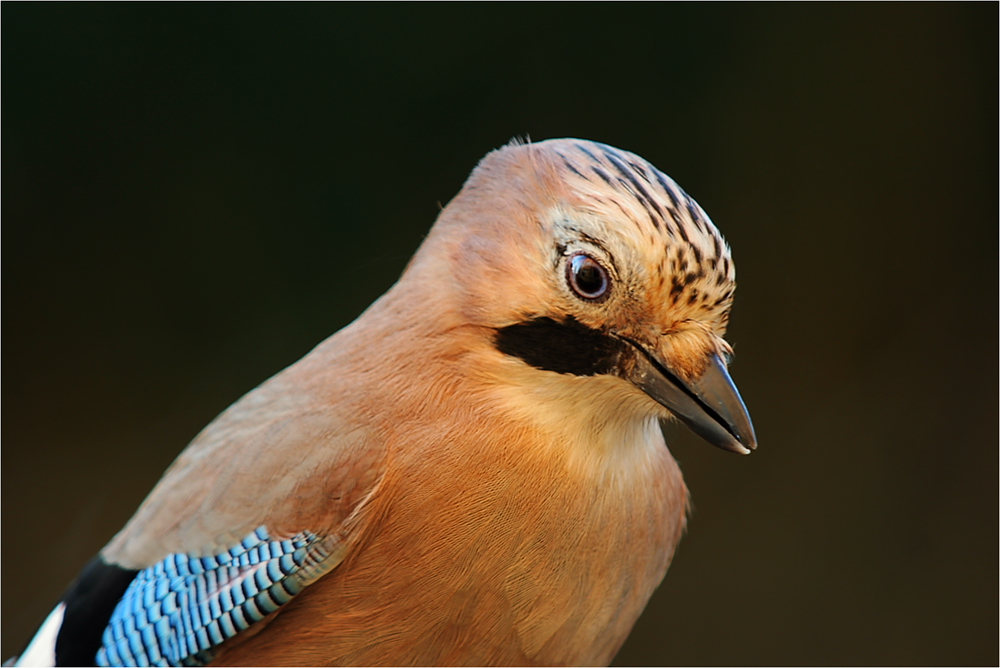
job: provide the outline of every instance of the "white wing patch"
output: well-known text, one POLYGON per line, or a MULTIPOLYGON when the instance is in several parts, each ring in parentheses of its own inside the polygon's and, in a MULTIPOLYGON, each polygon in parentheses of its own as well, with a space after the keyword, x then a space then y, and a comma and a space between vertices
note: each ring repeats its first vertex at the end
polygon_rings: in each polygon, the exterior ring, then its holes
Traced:
POLYGON ((55 666, 55 645, 59 630, 62 624, 66 606, 63 602, 56 606, 45 620, 28 646, 12 665, 17 666, 55 666))

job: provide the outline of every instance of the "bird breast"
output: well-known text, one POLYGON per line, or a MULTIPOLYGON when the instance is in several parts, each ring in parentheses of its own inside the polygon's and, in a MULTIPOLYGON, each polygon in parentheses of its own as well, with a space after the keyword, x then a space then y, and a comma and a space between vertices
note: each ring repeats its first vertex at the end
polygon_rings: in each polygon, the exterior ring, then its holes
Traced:
MULTIPOLYGON (((469 407, 449 415, 447 424, 407 420, 387 421, 382 437, 389 443, 408 443, 408 447, 389 448, 387 472, 359 521, 359 541, 342 565, 299 596, 272 624, 271 632, 253 637, 219 658, 222 664, 248 661, 288 634, 314 625, 323 627, 324 642, 311 643, 318 655, 295 653, 288 661, 307 664, 375 664, 385 655, 402 664, 600 664, 610 662, 664 574, 685 522, 688 496, 677 466, 664 445, 656 419, 631 420, 594 433, 592 420, 556 421, 558 410, 535 412, 531 420, 520 419, 526 405, 510 398, 521 395, 502 383, 476 384, 477 390, 455 386, 447 392, 466 392, 464 401, 451 404, 469 407), (362 629, 380 629, 377 642, 365 643, 362 629), (621 439, 613 452, 603 440, 621 439), (578 455, 589 447, 590 457, 578 455)), ((419 416, 419 411, 399 405, 402 414, 419 416)), ((562 400, 575 400, 571 391, 562 400)))

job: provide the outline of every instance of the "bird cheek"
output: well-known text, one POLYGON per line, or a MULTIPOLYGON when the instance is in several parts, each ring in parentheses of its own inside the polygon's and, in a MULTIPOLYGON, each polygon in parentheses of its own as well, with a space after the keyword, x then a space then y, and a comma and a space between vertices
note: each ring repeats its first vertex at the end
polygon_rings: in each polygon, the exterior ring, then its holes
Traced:
POLYGON ((520 311, 520 305, 537 299, 537 281, 531 279, 537 274, 528 253, 513 251, 510 240, 482 235, 468 235, 450 249, 448 261, 450 275, 463 303, 463 312, 467 313, 471 321, 480 324, 486 324, 499 309, 512 312, 520 311))

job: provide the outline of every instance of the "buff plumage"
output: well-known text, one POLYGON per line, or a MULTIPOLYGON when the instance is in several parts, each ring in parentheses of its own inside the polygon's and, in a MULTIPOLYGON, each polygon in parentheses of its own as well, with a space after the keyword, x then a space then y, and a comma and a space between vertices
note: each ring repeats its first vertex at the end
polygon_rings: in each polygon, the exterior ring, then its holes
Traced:
POLYGON ((723 339, 735 287, 731 251, 705 212, 671 180, 635 154, 592 142, 568 139, 507 146, 487 156, 446 208, 397 284, 355 321, 293 365, 242 398, 206 428, 185 450, 132 518, 70 590, 23 659, 149 661, 272 665, 603 664, 611 660, 666 571, 685 524, 689 498, 678 467, 664 444, 658 421, 675 417, 718 446, 744 454, 756 446, 752 425, 725 367, 731 350, 723 339), (160 586, 155 568, 171 570, 172 586, 160 586))

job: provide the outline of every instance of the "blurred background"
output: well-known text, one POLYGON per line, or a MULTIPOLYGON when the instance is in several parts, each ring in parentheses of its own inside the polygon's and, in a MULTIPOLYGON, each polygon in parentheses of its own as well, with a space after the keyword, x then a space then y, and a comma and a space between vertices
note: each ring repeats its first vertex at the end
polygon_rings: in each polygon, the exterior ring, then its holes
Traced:
POLYGON ((707 210, 733 246, 740 284, 729 337, 737 353, 732 371, 753 416, 761 447, 751 458, 727 454, 672 426, 667 437, 691 488, 696 509, 670 572, 616 660, 620 664, 993 664, 998 658, 998 4, 783 5, 177 5, 4 3, 2 15, 3 139, 2 656, 17 652, 84 563, 119 529, 184 445, 223 408, 348 323, 394 282, 433 221, 483 154, 515 138, 588 137, 636 152, 672 176, 707 210))

